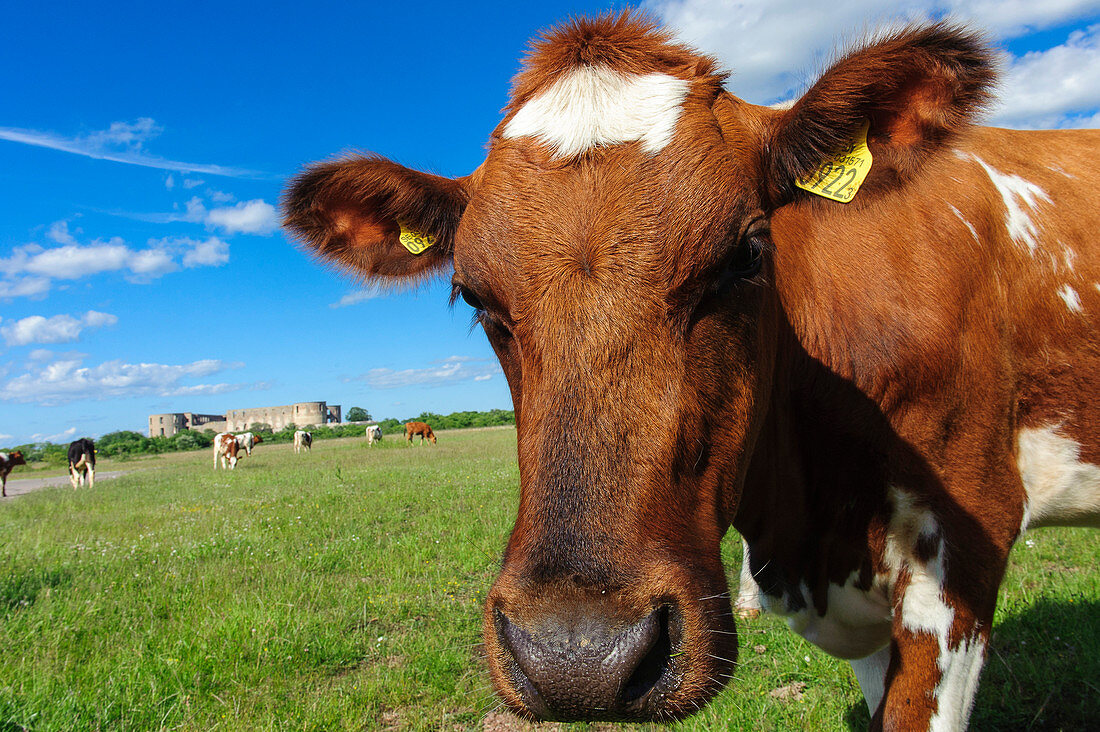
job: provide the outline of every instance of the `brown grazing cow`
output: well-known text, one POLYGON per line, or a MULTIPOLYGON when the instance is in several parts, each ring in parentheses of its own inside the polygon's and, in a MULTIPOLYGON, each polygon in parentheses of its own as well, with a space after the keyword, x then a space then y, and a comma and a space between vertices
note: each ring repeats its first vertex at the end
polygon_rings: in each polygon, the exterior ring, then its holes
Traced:
POLYGON ((436 444, 436 438, 430 426, 423 422, 414 421, 405 424, 406 439, 410 447, 413 445, 413 436, 421 436, 420 446, 424 444, 425 439, 429 439, 432 444, 436 444))
POLYGON ((728 93, 716 64, 638 18, 627 15, 574 22, 536 40, 480 168, 455 180, 411 170, 379 157, 346 157, 313 166, 294 181, 284 200, 285 223, 319 255, 380 283, 410 281, 453 269, 453 290, 474 308, 506 374, 516 410, 521 492, 518 516, 484 612, 484 639, 494 686, 512 710, 536 718, 664 720, 688 716, 713 696, 734 670, 736 638, 719 544, 731 523, 743 535, 768 609, 788 616, 793 629, 833 655, 851 660, 878 729, 959 729, 967 724, 988 642, 999 587, 1013 542, 1030 526, 1100 523, 1100 194, 1091 182, 1100 165, 1100 131, 1015 131, 972 126, 994 83, 994 55, 978 35, 948 24, 913 26, 881 37, 841 58, 788 110, 753 106, 728 93))
POLYGON ((6 497, 6 482, 8 476, 15 466, 20 465, 26 465, 25 460, 21 451, 16 450, 11 452, 0 452, 0 497, 6 497))

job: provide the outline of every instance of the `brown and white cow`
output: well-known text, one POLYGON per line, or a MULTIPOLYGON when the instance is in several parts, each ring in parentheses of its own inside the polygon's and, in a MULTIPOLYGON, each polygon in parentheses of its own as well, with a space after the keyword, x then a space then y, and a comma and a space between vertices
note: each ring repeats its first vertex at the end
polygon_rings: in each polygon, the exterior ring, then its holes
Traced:
POLYGON ((239 457, 240 445, 237 438, 232 433, 220 433, 215 436, 213 444, 214 462, 214 471, 218 468, 219 458, 221 462, 222 469, 234 469, 238 461, 239 457))
POLYGON ((429 440, 433 445, 436 444, 436 437, 430 426, 424 422, 416 421, 405 423, 405 429, 406 439, 409 446, 413 446, 413 438, 418 435, 421 439, 419 444, 423 447, 425 440, 429 440))
POLYGON ((311 452, 312 438, 312 434, 307 431, 298 430, 294 432, 293 443, 293 447, 296 454, 300 454, 303 448, 308 452, 311 452))
POLYGON ((262 436, 249 432, 236 435, 236 437, 239 447, 244 450, 245 454, 250 457, 253 449, 255 445, 263 442, 262 436))
POLYGON ((851 660, 878 729, 958 729, 968 722, 1009 549, 1027 526, 1098 523, 1100 512, 1100 204, 1091 176, 1100 168, 1100 131, 1024 132, 971 126, 994 82, 992 51, 972 32, 945 24, 914 26, 883 36, 841 58, 788 110, 754 106, 728 93, 716 64, 635 17, 574 21, 534 43, 482 165, 468 177, 449 179, 412 170, 378 157, 346 157, 313 166, 295 180, 284 198, 285 223, 320 256, 376 281, 397 283, 453 270, 454 293, 474 307, 507 376, 516 411, 521 490, 518 516, 484 612, 485 640, 493 683, 510 708, 534 718, 666 720, 689 715, 715 694, 732 671, 737 647, 719 541, 731 524, 747 539, 752 571, 770 609, 788 616, 794 629, 831 654, 851 660), (863 133, 874 162, 848 204, 798 188, 799 179, 851 194, 848 170, 863 133))
POLYGON ((26 465, 25 459, 21 451, 16 450, 9 452, 0 452, 0 497, 6 497, 6 483, 8 476, 14 468, 19 465, 26 465))

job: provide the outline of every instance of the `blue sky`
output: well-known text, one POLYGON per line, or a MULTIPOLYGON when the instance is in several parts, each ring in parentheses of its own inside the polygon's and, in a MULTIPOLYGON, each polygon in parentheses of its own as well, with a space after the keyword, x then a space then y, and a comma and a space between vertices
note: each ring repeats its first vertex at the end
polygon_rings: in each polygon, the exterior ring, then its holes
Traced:
MULTIPOLYGON (((6 42, 0 46, 0 394, 0 446, 144 428, 148 413, 178 411, 214 412, 311 400, 365 407, 376 417, 511 407, 506 384, 481 330, 470 331, 468 307, 448 308, 446 278, 407 292, 381 294, 331 272, 301 253, 278 229, 275 209, 284 180, 306 163, 353 149, 376 151, 409 165, 448 175, 464 175, 480 162, 528 37, 571 15, 626 7, 622 3, 456 4, 293 3, 49 4, 16 2, 0 11, 6 42)), ((1100 126, 1100 2, 867 2, 860 0, 826 8, 820 2, 679 0, 645 6, 734 72, 728 88, 753 102, 787 100, 812 79, 838 44, 885 22, 950 15, 986 28, 1005 53, 1001 103, 989 121, 1013 127, 1100 126)))

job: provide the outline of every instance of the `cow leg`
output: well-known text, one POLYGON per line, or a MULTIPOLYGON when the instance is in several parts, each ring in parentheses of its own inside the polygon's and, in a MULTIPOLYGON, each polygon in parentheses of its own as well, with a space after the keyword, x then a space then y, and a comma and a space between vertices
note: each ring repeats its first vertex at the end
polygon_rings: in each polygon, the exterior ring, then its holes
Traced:
POLYGON ((76 468, 70 463, 69 469, 70 475, 70 481, 73 488, 75 491, 78 487, 76 468))
POLYGON ((851 659, 850 664, 864 695, 869 713, 874 716, 884 695, 886 675, 891 657, 891 649, 889 645, 862 659, 851 659))
POLYGON ((94 467, 88 467, 87 471, 88 479, 88 488, 94 488, 95 472, 94 467))
POLYGON ((742 538, 743 557, 741 566, 738 595, 734 605, 734 609, 737 616, 744 619, 750 619, 760 616, 762 609, 759 587, 752 575, 749 562, 749 547, 746 541, 742 538))
MULTIPOLYGON (((975 698, 988 640, 988 623, 973 624, 954 624, 948 632, 932 632, 930 628, 922 628, 916 632, 904 627, 898 628, 893 641, 885 684, 885 696, 873 714, 870 730, 965 730, 975 698)), ((869 666, 878 659, 873 656, 863 660, 869 666)), ((868 687, 874 683, 869 677, 868 687)))
POLYGON ((953 544, 942 536, 920 532, 918 549, 899 565, 894 590, 891 653, 884 686, 884 697, 872 720, 871 729, 912 730, 965 730, 975 697, 993 617, 997 590, 1007 558, 1007 549, 1003 555, 981 557, 975 546, 967 549, 978 557, 946 549, 953 544))

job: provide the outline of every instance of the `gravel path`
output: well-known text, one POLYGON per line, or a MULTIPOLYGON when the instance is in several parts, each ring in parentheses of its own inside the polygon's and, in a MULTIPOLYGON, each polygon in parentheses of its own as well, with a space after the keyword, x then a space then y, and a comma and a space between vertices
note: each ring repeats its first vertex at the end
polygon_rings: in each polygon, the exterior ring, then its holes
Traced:
MULTIPOLYGON (((9 478, 6 487, 7 497, 10 498, 37 490, 46 487, 65 486, 70 484, 68 475, 62 475, 42 478, 14 479, 9 478)), ((115 478, 132 471, 104 471, 96 473, 96 481, 115 478)))

